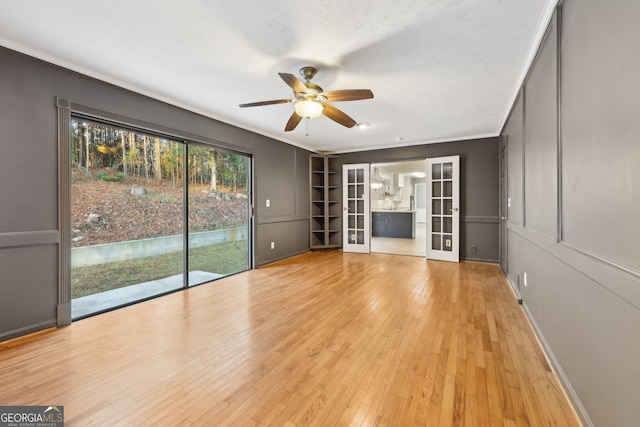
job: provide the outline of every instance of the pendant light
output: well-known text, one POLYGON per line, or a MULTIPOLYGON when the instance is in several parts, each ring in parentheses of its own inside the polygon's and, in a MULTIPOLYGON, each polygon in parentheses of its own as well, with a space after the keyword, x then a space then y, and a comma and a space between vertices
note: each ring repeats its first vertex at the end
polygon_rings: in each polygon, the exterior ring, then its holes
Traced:
POLYGON ((374 173, 371 175, 370 180, 371 185, 370 183, 372 189, 379 189, 383 187, 384 183, 384 178, 382 178, 378 171, 377 167, 374 168, 374 173))

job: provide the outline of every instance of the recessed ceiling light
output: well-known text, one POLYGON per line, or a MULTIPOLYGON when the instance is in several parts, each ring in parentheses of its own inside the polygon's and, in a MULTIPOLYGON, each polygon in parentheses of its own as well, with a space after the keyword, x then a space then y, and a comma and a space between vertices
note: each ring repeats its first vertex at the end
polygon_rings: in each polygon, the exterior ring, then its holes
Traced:
POLYGON ((367 123, 359 123, 357 124, 358 128, 363 129, 365 129, 369 127, 369 124, 367 123))

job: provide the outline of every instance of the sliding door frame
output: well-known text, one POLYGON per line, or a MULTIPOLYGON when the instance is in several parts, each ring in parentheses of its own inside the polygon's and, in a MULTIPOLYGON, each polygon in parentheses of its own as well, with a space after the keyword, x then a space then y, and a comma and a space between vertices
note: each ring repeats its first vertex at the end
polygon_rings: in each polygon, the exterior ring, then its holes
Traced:
MULTIPOLYGON (((189 144, 209 147, 214 149, 248 157, 247 197, 248 201, 247 226, 248 231, 247 270, 255 268, 255 258, 254 239, 255 233, 254 208, 254 168, 255 162, 253 153, 227 144, 167 128, 163 126, 144 122, 74 103, 66 99, 56 97, 57 116, 58 174, 58 267, 59 271, 58 280, 57 327, 70 325, 72 321, 71 306, 71 206, 72 198, 71 187, 71 122, 73 118, 90 120, 109 126, 115 126, 150 135, 169 139, 182 144, 184 158, 183 169, 185 176, 188 171, 187 148, 189 144)), ((140 300, 132 301, 129 305, 170 293, 188 289, 189 266, 188 261, 188 185, 183 182, 183 287, 175 290, 140 300)))

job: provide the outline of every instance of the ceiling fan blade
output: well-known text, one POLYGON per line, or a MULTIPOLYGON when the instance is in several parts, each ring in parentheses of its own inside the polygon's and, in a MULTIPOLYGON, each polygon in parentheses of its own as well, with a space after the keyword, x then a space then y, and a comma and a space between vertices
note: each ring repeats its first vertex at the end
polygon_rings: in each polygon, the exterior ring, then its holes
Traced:
POLYGON ((296 77, 292 74, 286 73, 278 73, 280 77, 284 80, 284 82, 292 88, 296 93, 300 92, 307 93, 307 88, 302 81, 301 81, 296 77))
POLYGON ((292 102, 292 100, 290 99, 279 99, 281 100, 276 100, 264 101, 249 103, 241 104, 238 106, 242 108, 249 107, 262 106, 266 105, 279 104, 292 102))
POLYGON ((374 97, 372 91, 368 89, 350 89, 346 90, 342 90, 332 91, 321 93, 326 97, 328 101, 352 101, 357 100, 370 99, 374 97))
POLYGON ((291 131, 294 130, 299 123, 302 119, 302 117, 300 116, 294 111, 290 118, 289 119, 285 127, 285 132, 291 131))
POLYGON ((323 103, 324 107, 323 111, 323 115, 340 124, 346 127, 350 128, 356 125, 356 121, 349 116, 345 113, 337 108, 327 103, 323 103))

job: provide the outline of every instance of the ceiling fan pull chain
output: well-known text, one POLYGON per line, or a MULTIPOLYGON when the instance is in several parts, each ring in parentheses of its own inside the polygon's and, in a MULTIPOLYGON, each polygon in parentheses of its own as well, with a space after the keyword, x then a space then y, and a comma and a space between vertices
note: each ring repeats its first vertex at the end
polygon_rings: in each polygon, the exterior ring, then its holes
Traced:
POLYGON ((308 132, 309 124, 309 120, 310 120, 307 116, 306 121, 306 134, 307 138, 309 136, 308 132))

